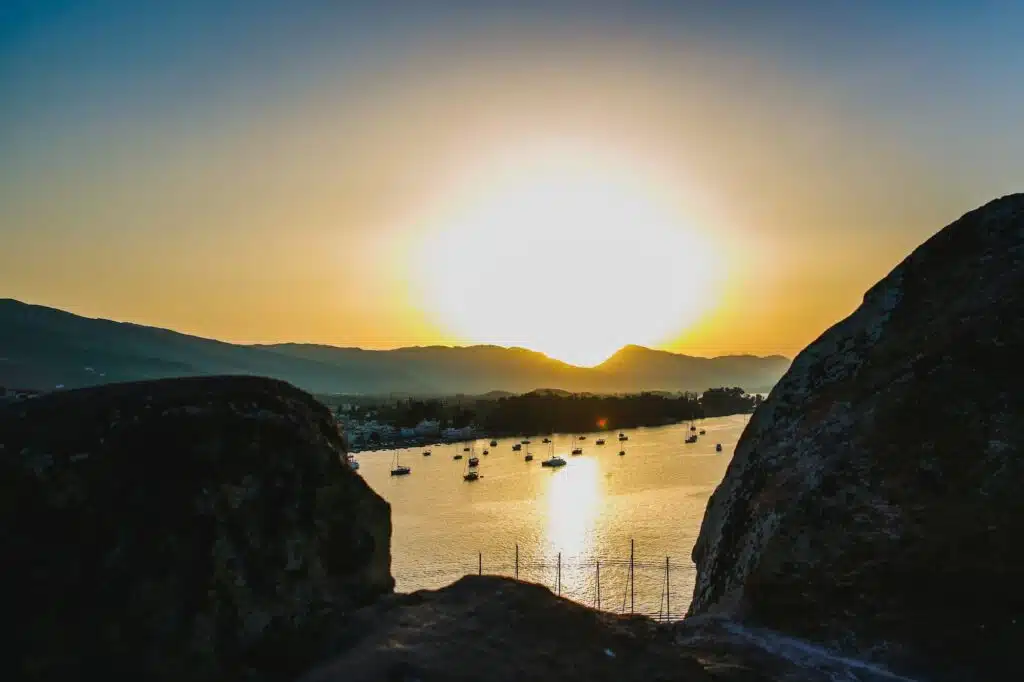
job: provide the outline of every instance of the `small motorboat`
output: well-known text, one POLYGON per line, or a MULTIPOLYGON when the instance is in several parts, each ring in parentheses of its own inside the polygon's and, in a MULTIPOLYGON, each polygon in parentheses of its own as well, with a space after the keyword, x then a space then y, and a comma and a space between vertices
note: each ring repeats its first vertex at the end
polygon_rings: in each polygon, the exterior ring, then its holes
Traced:
POLYGON ((477 471, 472 470, 465 473, 463 477, 465 481, 477 481, 480 477, 477 471))
POLYGON ((565 465, 566 461, 560 457, 553 456, 543 461, 542 462, 542 466, 546 467, 557 468, 565 465))
POLYGON ((522 445, 520 444, 514 444, 512 448, 513 451, 521 451, 522 447, 522 445))
POLYGON ((715 448, 716 452, 722 452, 723 448, 721 443, 717 443, 715 448))
POLYGON ((551 439, 546 437, 545 437, 542 442, 542 443, 546 444, 551 442, 551 439))
POLYGON ((498 444, 499 443, 495 440, 491 440, 489 444, 491 448, 492 447, 496 447, 498 444))
POLYGON ((422 453, 422 454, 424 457, 428 457, 432 455, 431 451, 427 450, 422 453))
POLYGON ((521 444, 526 445, 530 444, 532 442, 529 440, 523 440, 522 439, 521 444))
POLYGON ((489 450, 485 449, 482 451, 482 455, 489 455, 489 450))
POLYGON ((349 467, 353 470, 358 470, 360 465, 358 461, 351 455, 347 455, 347 463, 349 467))
POLYGON ((699 435, 706 435, 706 430, 704 429, 700 429, 699 431, 699 435))
POLYGON ((582 435, 578 437, 578 440, 583 441, 587 440, 585 435, 582 435))
POLYGON ((468 466, 473 467, 477 466, 479 463, 479 459, 476 457, 470 457, 468 460, 468 466))
POLYGON ((461 454, 457 454, 453 456, 454 461, 455 460, 459 460, 463 459, 463 455, 461 454))
POLYGON ((524 457, 524 461, 529 462, 533 460, 534 458, 533 454, 527 453, 524 457))
POLYGON ((464 447, 463 450, 463 452, 470 452, 471 448, 469 447, 464 447))
POLYGON ((618 436, 618 440, 621 441, 626 441, 628 440, 628 436, 627 436, 623 433, 620 432, 618 436))
POLYGON ((599 439, 595 441, 596 446, 597 445, 604 445, 605 443, 605 439, 599 439))
POLYGON ((580 455, 584 454, 582 448, 575 448, 571 451, 571 455, 576 456, 576 455, 580 455))
POLYGON ((696 443, 698 438, 696 434, 691 434, 685 439, 685 443, 690 444, 696 443))
POLYGON ((627 452, 623 449, 624 450, 620 450, 618 454, 620 456, 624 456, 626 453, 627 452))

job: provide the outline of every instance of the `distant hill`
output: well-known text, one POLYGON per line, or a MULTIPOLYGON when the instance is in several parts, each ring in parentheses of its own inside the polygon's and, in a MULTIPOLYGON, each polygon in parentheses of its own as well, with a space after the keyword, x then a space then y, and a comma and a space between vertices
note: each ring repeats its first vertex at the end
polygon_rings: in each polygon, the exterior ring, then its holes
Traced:
POLYGON ((481 394, 507 392, 521 393, 542 388, 589 392, 696 391, 719 386, 741 386, 749 391, 767 391, 787 369, 790 361, 783 357, 730 356, 699 358, 635 346, 626 346, 596 368, 579 368, 530 350, 487 345, 464 347, 427 346, 381 351, 308 344, 239 345, 183 334, 165 329, 84 317, 56 309, 0 298, 0 385, 49 390, 59 385, 69 388, 119 381, 219 374, 261 375, 281 379, 315 393, 382 394, 396 392, 415 395, 481 394))
POLYGON ((751 392, 765 392, 777 382, 790 365, 790 360, 782 356, 771 356, 733 355, 708 358, 689 356, 629 344, 596 368, 614 377, 622 377, 630 385, 643 386, 645 390, 679 391, 683 387, 698 387, 702 390, 710 387, 731 386, 740 386, 751 392))

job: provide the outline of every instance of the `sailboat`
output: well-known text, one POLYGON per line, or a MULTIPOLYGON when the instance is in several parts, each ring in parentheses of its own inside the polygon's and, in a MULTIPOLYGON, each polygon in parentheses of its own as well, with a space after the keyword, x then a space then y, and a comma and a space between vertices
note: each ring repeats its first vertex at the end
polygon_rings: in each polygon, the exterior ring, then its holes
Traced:
POLYGON ((689 434, 685 439, 685 443, 689 444, 696 443, 698 439, 696 432, 696 428, 691 419, 690 423, 689 434))
POLYGON ((627 437, 624 433, 620 432, 618 435, 618 440, 621 441, 619 442, 628 440, 628 435, 627 437))
POLYGON ((475 452, 472 453, 468 460, 468 467, 476 467, 479 463, 479 459, 475 456, 475 452))
POLYGON ((577 446, 572 449, 571 454, 571 455, 575 456, 578 455, 582 455, 583 451, 582 447, 577 446))
POLYGON ((547 467, 556 468, 566 465, 564 458, 554 456, 554 444, 550 442, 549 458, 543 461, 542 462, 542 466, 547 467))
POLYGON ((393 466, 390 473, 393 476, 407 475, 411 473, 411 467, 400 465, 399 460, 400 452, 396 451, 395 457, 393 462, 393 466))
POLYGON ((524 461, 528 462, 533 461, 534 457, 530 452, 528 447, 527 450, 525 457, 524 455, 524 461))

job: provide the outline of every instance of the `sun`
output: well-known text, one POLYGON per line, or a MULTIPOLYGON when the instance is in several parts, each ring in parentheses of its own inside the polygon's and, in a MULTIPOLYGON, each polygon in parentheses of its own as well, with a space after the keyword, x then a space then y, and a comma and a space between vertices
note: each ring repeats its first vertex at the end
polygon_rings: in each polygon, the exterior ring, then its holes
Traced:
POLYGON ((715 303, 722 270, 712 241, 686 220, 673 197, 627 161, 553 147, 540 154, 535 149, 478 170, 466 184, 454 206, 447 209, 416 254, 416 287, 421 303, 451 335, 468 342, 523 346, 579 366, 595 366, 626 344, 657 345, 684 331, 715 303))

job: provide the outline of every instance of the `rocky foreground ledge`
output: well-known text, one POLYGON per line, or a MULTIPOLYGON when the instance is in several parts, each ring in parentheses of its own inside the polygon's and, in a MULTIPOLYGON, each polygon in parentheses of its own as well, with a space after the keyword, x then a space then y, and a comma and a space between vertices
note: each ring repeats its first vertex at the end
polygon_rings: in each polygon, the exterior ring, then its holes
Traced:
POLYGON ((974 211, 933 237, 866 295, 863 306, 805 350, 749 423, 724 480, 710 501, 694 554, 699 576, 690 618, 674 626, 595 612, 537 586, 494 577, 468 577, 442 590, 396 596, 390 571, 390 509, 343 461, 345 446, 328 411, 312 397, 280 381, 242 377, 160 380, 56 393, 0 407, 0 540, 4 547, 3 612, 4 680, 140 679, 181 682, 505 681, 867 682, 1024 679, 1018 648, 1024 639, 1024 394, 1018 390, 1024 348, 1024 195, 1013 195, 974 211))
POLYGON ((22 679, 147 679, 151 680, 290 679, 320 656, 332 622, 394 588, 390 570, 390 509, 360 478, 339 463, 345 448, 328 410, 305 393, 283 382, 260 378, 222 377, 140 382, 54 393, 0 408, 0 540, 4 549, 2 595, 7 667, 19 671, 22 679))

